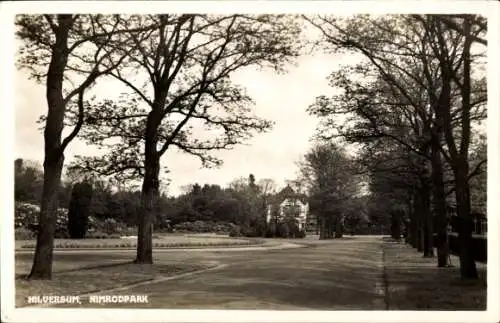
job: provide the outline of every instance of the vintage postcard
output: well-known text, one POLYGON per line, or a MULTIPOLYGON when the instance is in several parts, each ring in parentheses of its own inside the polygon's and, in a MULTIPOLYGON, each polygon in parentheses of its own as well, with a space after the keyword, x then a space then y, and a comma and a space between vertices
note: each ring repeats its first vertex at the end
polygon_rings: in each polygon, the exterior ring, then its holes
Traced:
POLYGON ((69 1, 2 2, 3 85, 1 91, 4 104, 2 186, 4 192, 1 243, 2 320, 6 322, 404 322, 499 322, 498 236, 499 130, 498 85, 499 3, 491 1, 69 1))

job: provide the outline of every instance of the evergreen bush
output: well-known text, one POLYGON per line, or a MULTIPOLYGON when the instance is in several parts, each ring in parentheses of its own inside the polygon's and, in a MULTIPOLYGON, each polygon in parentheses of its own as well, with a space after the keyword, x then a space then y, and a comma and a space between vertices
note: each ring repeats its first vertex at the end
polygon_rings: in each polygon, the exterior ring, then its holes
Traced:
POLYGON ((88 183, 82 182, 84 183, 78 183, 74 185, 72 192, 69 210, 68 215, 68 233, 71 239, 83 239, 86 235, 89 223, 89 217, 92 195, 92 185, 88 183))

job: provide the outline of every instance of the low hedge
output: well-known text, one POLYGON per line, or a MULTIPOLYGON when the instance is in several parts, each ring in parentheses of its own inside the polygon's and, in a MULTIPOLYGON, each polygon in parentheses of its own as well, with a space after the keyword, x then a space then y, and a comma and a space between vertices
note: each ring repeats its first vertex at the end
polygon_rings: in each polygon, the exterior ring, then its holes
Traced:
POLYGON ((184 222, 173 225, 173 229, 177 232, 183 232, 206 233, 228 233, 236 227, 238 226, 230 222, 201 221, 199 219, 198 221, 188 222, 184 222))
POLYGON ((30 230, 25 228, 16 228, 15 231, 15 240, 31 240, 35 238, 35 234, 30 230))
MULTIPOLYGON (((472 243, 472 248, 474 256, 475 261, 487 263, 487 240, 486 236, 473 236, 472 243)), ((451 253, 458 256, 460 248, 459 247, 458 235, 454 234, 450 234, 449 239, 450 249, 451 253)), ((436 239, 432 239, 434 240, 434 247, 437 247, 436 243, 436 239)))
MULTIPOLYGON (((243 240, 236 242, 235 241, 229 242, 220 241, 218 242, 209 242, 187 243, 170 243, 154 242, 153 245, 154 248, 172 248, 195 247, 211 247, 234 246, 245 246, 259 244, 264 242, 262 241, 258 241, 243 240)), ((92 249, 105 248, 136 248, 137 244, 134 242, 110 243, 97 244, 84 244, 84 245, 73 242, 64 242, 62 243, 56 243, 54 248, 60 248, 64 249, 73 248, 88 248, 92 249)), ((21 248, 26 249, 34 249, 36 244, 30 243, 21 246, 21 248)))

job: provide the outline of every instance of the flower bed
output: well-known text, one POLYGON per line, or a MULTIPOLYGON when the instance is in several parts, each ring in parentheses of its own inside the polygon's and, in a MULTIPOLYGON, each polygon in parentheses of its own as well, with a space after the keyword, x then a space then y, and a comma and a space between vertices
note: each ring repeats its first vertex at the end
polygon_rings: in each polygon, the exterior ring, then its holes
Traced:
MULTIPOLYGON (((262 243, 262 240, 251 240, 220 238, 202 238, 182 236, 177 236, 175 237, 165 237, 153 240, 153 248, 175 248, 208 247, 248 246, 262 243)), ((54 246, 55 248, 66 249, 96 249, 103 248, 107 249, 112 248, 124 248, 128 249, 137 247, 136 239, 121 239, 86 239, 80 240, 60 239, 56 239, 54 246)), ((36 245, 33 241, 28 243, 25 243, 20 246, 23 249, 34 249, 36 245)))

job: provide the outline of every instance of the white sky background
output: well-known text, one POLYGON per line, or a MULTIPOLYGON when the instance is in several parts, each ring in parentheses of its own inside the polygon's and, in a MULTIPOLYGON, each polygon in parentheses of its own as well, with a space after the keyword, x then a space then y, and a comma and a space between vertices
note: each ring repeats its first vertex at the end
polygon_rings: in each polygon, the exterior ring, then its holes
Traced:
MULTIPOLYGON (((282 187, 286 180, 294 179, 298 170, 296 163, 307 151, 311 146, 311 140, 319 120, 307 114, 306 109, 312 103, 317 95, 332 93, 332 88, 328 86, 327 76, 342 64, 353 62, 352 56, 340 55, 336 56, 323 54, 318 50, 317 54, 305 55, 299 58, 295 66, 290 66, 287 74, 277 74, 273 71, 247 68, 239 71, 232 76, 233 81, 244 86, 250 96, 255 102, 253 109, 255 115, 275 122, 273 129, 266 133, 258 134, 244 145, 239 145, 231 150, 215 152, 214 155, 222 159, 224 163, 220 168, 204 169, 198 159, 175 150, 169 150, 162 158, 162 165, 168 167, 170 171, 169 177, 171 181, 167 194, 178 195, 184 186, 197 182, 202 185, 206 183, 225 186, 234 179, 240 177, 247 177, 250 173, 254 174, 257 180, 264 178, 273 178, 278 184, 278 188, 282 187)), ((43 134, 36 120, 47 111, 44 86, 28 79, 27 71, 15 70, 15 115, 15 157, 37 161, 41 164, 43 160, 43 134)), ((74 155, 94 154, 98 151, 77 139, 67 147, 65 165, 72 161, 74 155)), ((115 83, 100 78, 94 89, 105 97, 106 93, 113 93, 113 97, 124 90, 115 83)))

